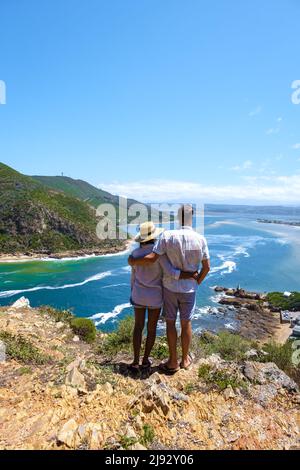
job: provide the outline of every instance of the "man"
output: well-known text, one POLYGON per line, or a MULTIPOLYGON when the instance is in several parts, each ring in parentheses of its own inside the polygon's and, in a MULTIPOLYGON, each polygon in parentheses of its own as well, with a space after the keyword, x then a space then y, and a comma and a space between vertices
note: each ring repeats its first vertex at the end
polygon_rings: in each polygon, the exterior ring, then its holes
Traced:
POLYGON ((166 317, 167 335, 170 355, 168 361, 160 366, 164 371, 170 373, 174 373, 179 370, 177 354, 177 336, 176 321, 178 310, 180 314, 182 357, 180 367, 185 369, 189 368, 192 363, 192 358, 189 353, 192 336, 192 332, 191 321, 195 306, 196 296, 196 292, 198 285, 202 283, 210 270, 209 252, 205 238, 193 230, 192 226, 193 218, 193 209, 191 205, 183 205, 178 211, 179 228, 176 230, 166 230, 157 241, 151 253, 141 258, 135 258, 129 257, 129 265, 145 265, 149 263, 154 263, 158 260, 159 256, 166 255, 173 266, 181 271, 193 273, 197 272, 201 267, 201 271, 195 278, 185 279, 175 279, 168 276, 164 276, 163 281, 164 293, 164 312, 166 317))

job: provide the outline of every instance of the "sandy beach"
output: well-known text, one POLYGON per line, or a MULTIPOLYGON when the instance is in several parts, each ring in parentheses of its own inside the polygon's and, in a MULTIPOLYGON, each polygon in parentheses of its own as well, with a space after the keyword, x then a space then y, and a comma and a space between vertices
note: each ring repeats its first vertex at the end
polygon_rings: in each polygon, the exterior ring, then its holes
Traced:
POLYGON ((50 254, 37 253, 27 254, 22 253, 12 254, 6 254, 0 253, 0 263, 17 263, 21 262, 42 261, 58 261, 77 260, 94 257, 113 256, 122 255, 130 252, 131 248, 134 243, 133 239, 125 241, 123 246, 112 248, 93 250, 83 250, 69 251, 50 254))

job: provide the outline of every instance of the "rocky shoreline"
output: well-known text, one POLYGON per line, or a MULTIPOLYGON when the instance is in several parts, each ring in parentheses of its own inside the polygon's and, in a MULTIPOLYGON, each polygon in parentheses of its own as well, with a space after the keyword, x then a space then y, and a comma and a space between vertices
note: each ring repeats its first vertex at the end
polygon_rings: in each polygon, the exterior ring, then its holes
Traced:
POLYGON ((235 316, 238 322, 237 332, 247 339, 257 340, 261 342, 265 342, 273 339, 280 343, 285 343, 292 332, 288 324, 282 325, 280 319, 280 309, 271 305, 267 300, 267 294, 248 291, 239 287, 235 288, 228 288, 220 286, 216 286, 213 290, 221 295, 217 302, 222 306, 217 309, 223 314, 228 309, 235 312, 235 316))
POLYGON ((259 223, 270 224, 284 225, 296 227, 300 227, 300 220, 299 222, 295 221, 274 220, 268 219, 257 219, 258 224, 259 223))
POLYGON ((49 251, 41 253, 32 252, 7 254, 8 253, 0 253, 0 262, 19 262, 28 261, 51 260, 61 260, 67 258, 79 258, 119 254, 126 253, 129 249, 132 243, 132 240, 125 240, 122 244, 99 249, 100 248, 92 249, 85 249, 64 251, 55 253, 49 252, 49 251))

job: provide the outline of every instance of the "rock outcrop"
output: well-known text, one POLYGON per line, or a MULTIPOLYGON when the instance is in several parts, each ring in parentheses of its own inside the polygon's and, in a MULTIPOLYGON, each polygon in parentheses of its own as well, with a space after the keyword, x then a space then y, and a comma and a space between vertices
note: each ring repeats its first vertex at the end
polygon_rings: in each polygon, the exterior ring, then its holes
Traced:
POLYGON ((289 449, 299 447, 300 397, 297 385, 274 364, 248 361, 241 363, 226 361, 216 354, 208 357, 197 357, 190 370, 181 370, 173 376, 166 376, 157 372, 158 361, 154 362, 153 371, 145 377, 131 377, 126 366, 131 357, 119 354, 117 361, 108 364, 98 352, 100 343, 88 345, 81 340, 73 341, 74 335, 68 325, 58 328, 57 323, 46 311, 25 307, 9 310, 0 307, 0 332, 5 333, 4 338, 21 337, 26 339, 44 359, 42 364, 32 358, 28 363, 7 353, 6 361, 0 363, 0 449, 124 449, 141 450, 146 449, 289 449), (220 388, 199 373, 200 369, 223 380, 229 376, 229 382, 220 388))

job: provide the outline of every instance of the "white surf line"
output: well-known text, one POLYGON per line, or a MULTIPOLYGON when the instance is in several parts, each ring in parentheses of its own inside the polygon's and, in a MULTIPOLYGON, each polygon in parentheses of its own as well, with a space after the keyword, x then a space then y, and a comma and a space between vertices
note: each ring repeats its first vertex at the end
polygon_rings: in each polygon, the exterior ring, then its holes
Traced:
POLYGON ((71 288, 85 285, 85 284, 99 280, 112 275, 112 271, 105 271, 107 272, 99 273, 97 274, 88 278, 81 282, 72 284, 67 284, 60 286, 38 286, 31 288, 26 289, 14 290, 0 292, 0 298, 6 298, 11 297, 15 295, 22 294, 28 292, 33 292, 43 290, 55 290, 71 288))
POLYGON ((237 266, 235 262, 233 261, 227 260, 229 261, 225 261, 221 266, 217 266, 212 268, 210 274, 211 275, 218 273, 220 270, 224 274, 230 273, 234 271, 234 269, 235 271, 237 266))
POLYGON ((94 322, 97 327, 99 324, 103 324, 107 322, 110 319, 117 317, 123 310, 131 307, 131 303, 123 303, 125 304, 120 304, 114 307, 114 308, 111 312, 101 313, 97 313, 89 317, 89 319, 95 320, 99 319, 101 320, 94 322))

